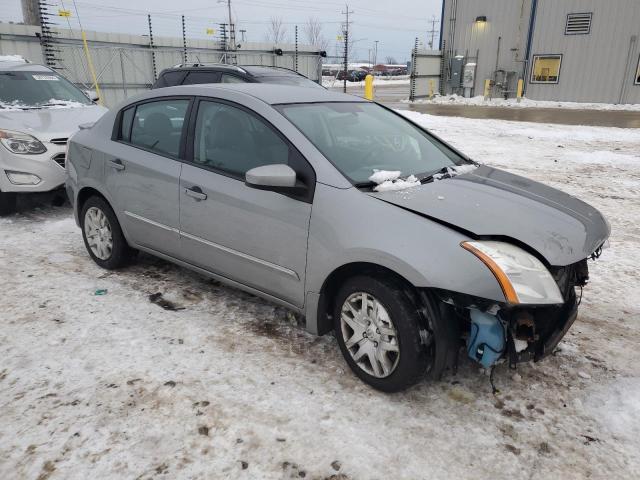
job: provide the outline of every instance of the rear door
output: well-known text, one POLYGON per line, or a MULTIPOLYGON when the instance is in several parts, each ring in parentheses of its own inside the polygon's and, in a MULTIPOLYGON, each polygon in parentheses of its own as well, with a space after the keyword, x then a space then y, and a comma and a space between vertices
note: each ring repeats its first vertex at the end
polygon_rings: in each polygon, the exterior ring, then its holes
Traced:
POLYGON ((311 167, 285 138, 263 119, 252 112, 233 104, 215 101, 201 100, 190 127, 188 159, 183 166, 180 181, 180 224, 182 249, 189 262, 299 306, 303 305, 308 232, 315 175, 311 167), (253 167, 279 163, 289 164, 310 187, 309 196, 296 198, 273 192, 254 189, 244 185, 245 172, 253 167))
POLYGON ((119 128, 109 150, 105 155, 105 183, 126 232, 135 243, 166 254, 175 255, 179 254, 179 180, 182 164, 180 160, 184 153, 186 122, 190 109, 191 99, 187 97, 164 97, 131 106, 119 114, 119 128))

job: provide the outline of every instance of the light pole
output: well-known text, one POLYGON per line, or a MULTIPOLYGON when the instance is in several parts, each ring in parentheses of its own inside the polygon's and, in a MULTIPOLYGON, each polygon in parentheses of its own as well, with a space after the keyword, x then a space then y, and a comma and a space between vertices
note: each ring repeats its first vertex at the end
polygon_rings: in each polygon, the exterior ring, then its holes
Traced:
POLYGON ((375 43, 374 50, 373 60, 374 66, 377 64, 377 60, 378 42, 380 41, 376 40, 373 42, 375 43))

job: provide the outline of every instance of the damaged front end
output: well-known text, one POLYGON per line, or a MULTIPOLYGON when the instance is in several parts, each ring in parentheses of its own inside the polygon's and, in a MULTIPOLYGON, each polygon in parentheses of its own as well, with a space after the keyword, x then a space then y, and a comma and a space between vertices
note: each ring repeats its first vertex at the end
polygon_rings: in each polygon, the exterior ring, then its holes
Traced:
MULTIPOLYGON (((446 306, 448 321, 455 324, 459 347, 464 343, 468 356, 479 363, 485 368, 490 368, 504 357, 512 368, 519 362, 538 361, 551 354, 576 319, 578 306, 580 302, 582 289, 588 282, 588 271, 587 260, 585 259, 571 265, 549 269, 562 296, 563 303, 548 305, 496 303, 488 300, 448 291, 436 291, 437 296, 446 306), (576 289, 580 289, 580 294, 576 295, 576 289)), ((458 354, 448 356, 450 368, 455 368, 458 354)))

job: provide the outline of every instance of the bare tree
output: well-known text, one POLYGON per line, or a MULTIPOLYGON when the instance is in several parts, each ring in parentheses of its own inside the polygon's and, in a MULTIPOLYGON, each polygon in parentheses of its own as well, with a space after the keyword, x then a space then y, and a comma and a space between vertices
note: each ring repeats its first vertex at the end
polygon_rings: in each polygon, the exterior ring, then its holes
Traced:
POLYGON ((397 60, 392 56, 386 56, 385 59, 386 64, 398 64, 397 60))
POLYGON ((309 17, 307 21, 303 26, 303 31, 305 35, 306 40, 309 44, 317 47, 321 50, 326 50, 328 46, 328 40, 324 36, 322 32, 322 25, 317 17, 309 17))
POLYGON ((268 41, 272 42, 276 44, 284 42, 286 38, 287 32, 286 26, 284 25, 281 17, 271 17, 266 36, 268 41))

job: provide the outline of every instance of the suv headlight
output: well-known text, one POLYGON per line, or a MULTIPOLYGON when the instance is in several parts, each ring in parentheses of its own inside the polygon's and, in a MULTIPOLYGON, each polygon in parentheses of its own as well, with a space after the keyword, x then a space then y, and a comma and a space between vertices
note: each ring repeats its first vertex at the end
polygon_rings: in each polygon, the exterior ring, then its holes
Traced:
POLYGON ((540 260, 517 246, 508 243, 496 241, 470 241, 461 243, 461 246, 475 255, 492 271, 503 291, 506 301, 511 304, 562 304, 564 300, 557 284, 550 273, 540 260))
POLYGON ((31 135, 19 132, 8 130, 4 130, 0 129, 0 143, 6 148, 13 153, 20 154, 42 154, 48 149, 36 138, 31 135))

